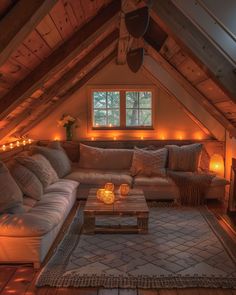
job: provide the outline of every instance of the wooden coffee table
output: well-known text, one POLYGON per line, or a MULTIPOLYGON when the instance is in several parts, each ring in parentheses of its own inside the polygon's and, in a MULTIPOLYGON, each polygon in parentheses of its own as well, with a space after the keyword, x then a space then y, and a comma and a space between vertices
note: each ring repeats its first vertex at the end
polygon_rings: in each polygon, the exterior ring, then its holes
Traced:
POLYGON ((132 189, 127 197, 120 197, 119 193, 115 191, 116 199, 114 203, 110 205, 105 204, 101 201, 97 200, 96 195, 97 189, 91 189, 89 192, 88 198, 85 205, 84 212, 84 225, 83 229, 85 234, 106 233, 141 233, 143 234, 148 232, 148 226, 149 210, 142 190, 138 189, 132 189), (113 216, 126 217, 137 217, 137 225, 127 226, 128 225, 106 226, 96 225, 96 218, 97 216, 115 217, 113 216))

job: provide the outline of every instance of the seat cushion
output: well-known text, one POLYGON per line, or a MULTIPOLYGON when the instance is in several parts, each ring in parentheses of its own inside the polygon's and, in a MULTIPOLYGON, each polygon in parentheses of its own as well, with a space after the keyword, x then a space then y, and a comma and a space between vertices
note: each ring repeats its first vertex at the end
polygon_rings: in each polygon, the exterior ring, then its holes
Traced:
POLYGON ((23 214, 16 214, 14 215, 4 214, 0 216, 0 235, 4 236, 19 237, 31 237, 42 236, 49 232, 60 223, 64 216, 67 212, 69 207, 71 207, 71 203, 74 202, 75 194, 75 190, 77 189, 78 183, 73 181, 67 180, 60 181, 59 179, 58 186, 54 191, 52 188, 46 193, 42 196, 41 200, 36 203, 29 211, 23 214))
MULTIPOLYGON (((134 178, 134 185, 145 186, 176 186, 176 185, 172 179, 167 177, 152 177, 138 176, 134 178)), ((212 179, 211 186, 224 186, 230 183, 229 182, 226 179, 216 176, 212 179)))
POLYGON ((89 169, 113 170, 126 170, 130 169, 132 161, 133 154, 133 150, 125 149, 108 149, 93 147, 81 144, 80 145, 80 155, 79 166, 80 168, 89 169))
POLYGON ((23 195, 20 189, 10 173, 8 169, 3 162, 0 162, 0 213, 8 212, 7 213, 23 212, 23 195))
POLYGON ((115 185, 119 185, 123 183, 126 183, 130 185, 132 184, 132 178, 127 170, 100 170, 90 169, 74 168, 70 174, 64 178, 69 179, 77 181, 82 184, 92 184, 103 185, 107 182, 111 182, 115 184, 115 185))
POLYGON ((36 154, 32 156, 22 156, 16 157, 16 160, 21 164, 33 172, 38 178, 41 182, 44 188, 58 180, 58 177, 55 171, 48 160, 42 155, 40 154, 36 154))
POLYGON ((34 155, 38 153, 44 156, 50 163, 56 172, 59 178, 61 178, 70 173, 71 169, 71 163, 63 148, 61 146, 59 142, 56 141, 51 143, 48 147, 36 146, 32 146, 31 149, 34 155))

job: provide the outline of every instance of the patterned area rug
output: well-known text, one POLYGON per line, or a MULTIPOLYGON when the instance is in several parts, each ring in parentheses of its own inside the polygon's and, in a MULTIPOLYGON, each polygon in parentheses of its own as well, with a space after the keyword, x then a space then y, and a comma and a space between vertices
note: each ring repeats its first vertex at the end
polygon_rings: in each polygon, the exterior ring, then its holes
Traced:
MULTIPOLYGON (((82 208, 79 209, 64 239, 58 247, 54 255, 41 272, 36 283, 38 287, 47 285, 57 287, 86 287, 123 288, 184 288, 195 287, 218 288, 236 288, 236 245, 219 224, 216 218, 206 208, 156 207, 150 208, 149 227, 149 234, 105 234, 87 235, 81 234, 82 222, 82 208)), ((98 222, 104 225, 109 219, 109 224, 121 222, 115 218, 101 218, 98 222)), ((133 224, 132 218, 122 219, 122 223, 133 224)))

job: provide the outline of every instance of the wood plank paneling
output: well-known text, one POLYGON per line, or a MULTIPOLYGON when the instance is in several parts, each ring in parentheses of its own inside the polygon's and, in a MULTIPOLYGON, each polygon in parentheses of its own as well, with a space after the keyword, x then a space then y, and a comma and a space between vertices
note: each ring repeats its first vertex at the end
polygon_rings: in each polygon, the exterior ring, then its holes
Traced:
POLYGON ((33 30, 27 37, 23 42, 25 46, 41 60, 45 59, 51 52, 52 51, 51 49, 41 36, 36 30, 33 30))
POLYGON ((55 25, 50 15, 46 15, 38 25, 37 24, 36 30, 44 40, 51 49, 56 49, 62 42, 62 38, 55 25))
POLYGON ((74 27, 73 27, 68 14, 65 8, 64 4, 62 0, 59 0, 50 12, 50 15, 53 21, 56 26, 58 31, 64 41, 65 40, 67 39, 74 33, 75 29, 74 27))
POLYGON ((236 88, 235 86, 236 82, 235 67, 231 63, 214 44, 210 42, 208 38, 179 10, 171 0, 155 0, 153 3, 151 16, 161 25, 163 29, 175 38, 180 43, 182 47, 186 49, 196 62, 201 66, 203 70, 207 70, 207 72, 214 80, 218 82, 231 98, 234 101, 236 101, 236 88))
POLYGON ((184 62, 180 63, 178 67, 178 71, 189 81, 193 84, 196 84, 202 81, 207 79, 207 75, 205 73, 194 61, 189 58, 185 58, 184 62))
POLYGON ((2 65, 9 57, 13 51, 25 38, 32 30, 50 10, 53 6, 57 0, 37 0, 33 1, 29 0, 22 0, 17 2, 9 12, 0 22, 0 65, 2 65))
POLYGON ((30 70, 34 69, 35 67, 41 63, 41 59, 39 58, 33 53, 23 44, 22 44, 12 53, 11 58, 18 62, 19 65, 23 65, 26 68, 30 70))
POLYGON ((27 97, 31 95, 31 93, 38 89, 42 84, 45 81, 54 73, 60 69, 70 61, 80 52, 86 49, 88 45, 96 39, 104 30, 108 26, 112 27, 117 19, 117 15, 119 11, 120 7, 119 1, 115 1, 108 6, 106 8, 87 24, 79 30, 66 42, 62 44, 62 46, 55 51, 46 59, 27 77, 10 92, 0 100, 0 118, 7 116, 11 111, 27 97), (97 28, 96 30, 93 28, 97 28))
POLYGON ((224 101, 229 101, 229 98, 220 88, 212 79, 205 79, 207 80, 203 81, 196 86, 196 87, 214 103, 224 101))
POLYGON ((0 293, 8 283, 13 275, 16 271, 16 268, 11 267, 7 267, 1 266, 0 269, 0 293))
POLYGON ((35 276, 35 272, 32 267, 21 267, 23 268, 18 268, 13 275, 6 286, 4 288, 1 293, 1 295, 18 294, 24 294, 26 291, 31 282, 34 278, 35 276))

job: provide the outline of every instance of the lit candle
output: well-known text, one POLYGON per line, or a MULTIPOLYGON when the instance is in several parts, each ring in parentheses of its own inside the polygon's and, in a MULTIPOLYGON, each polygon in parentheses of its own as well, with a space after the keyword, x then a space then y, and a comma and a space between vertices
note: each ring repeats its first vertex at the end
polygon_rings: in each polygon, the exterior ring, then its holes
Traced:
POLYGON ((115 136, 114 135, 113 140, 117 140, 117 137, 115 136))
POLYGON ((112 127, 112 124, 110 122, 109 127, 112 127))
POLYGON ((10 149, 13 149, 14 146, 13 143, 10 143, 10 149))
POLYGON ((2 148, 3 151, 7 150, 6 149, 6 145, 3 145, 2 148))
POLYGON ((144 137, 142 136, 139 138, 142 140, 144 140, 144 137))
POLYGON ((18 147, 20 146, 20 142, 18 140, 16 143, 17 148, 18 147))
POLYGON ((28 143, 31 144, 32 142, 32 140, 30 139, 28 139, 28 143))
POLYGON ((22 143, 24 145, 26 145, 26 141, 24 139, 22 143))
POLYGON ((91 137, 91 140, 94 141, 96 139, 93 137, 91 137))

